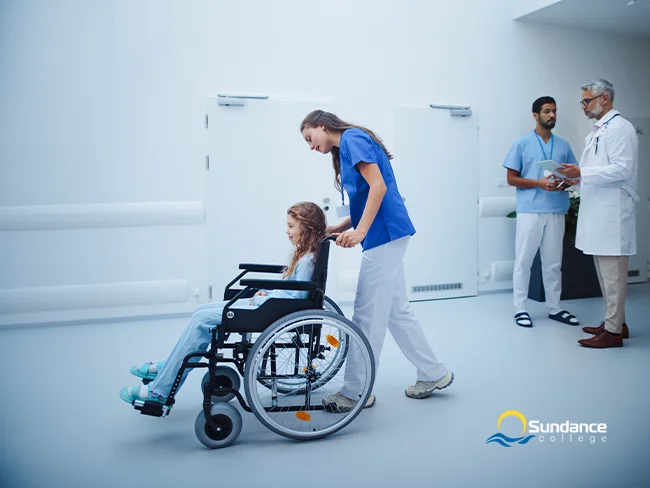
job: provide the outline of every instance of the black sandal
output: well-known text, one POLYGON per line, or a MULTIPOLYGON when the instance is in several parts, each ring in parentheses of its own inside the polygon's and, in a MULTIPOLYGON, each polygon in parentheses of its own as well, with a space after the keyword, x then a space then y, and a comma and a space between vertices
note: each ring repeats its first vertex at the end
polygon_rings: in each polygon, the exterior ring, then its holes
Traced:
POLYGON ((514 316, 518 326, 525 327, 529 328, 534 326, 533 325, 532 320, 527 312, 520 312, 522 313, 518 313, 514 316))
POLYGON ((578 319, 567 311, 563 310, 553 315, 549 314, 549 318, 568 325, 576 326, 580 325, 578 319))

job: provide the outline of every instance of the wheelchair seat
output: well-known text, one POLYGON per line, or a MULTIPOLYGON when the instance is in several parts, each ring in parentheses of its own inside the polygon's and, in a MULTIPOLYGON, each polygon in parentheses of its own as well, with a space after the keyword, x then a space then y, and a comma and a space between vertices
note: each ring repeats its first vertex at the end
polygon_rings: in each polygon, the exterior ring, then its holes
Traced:
POLYGON ((277 273, 282 273, 285 267, 276 265, 242 264, 238 267, 244 271, 227 286, 223 296, 230 301, 224 309, 222 317, 222 327, 225 333, 260 333, 277 320, 291 313, 305 310, 322 309, 326 287, 330 242, 333 238, 326 238, 320 244, 310 281, 254 279, 241 279, 248 272, 277 273), (236 300, 253 296, 258 289, 277 289, 309 291, 307 299, 281 298, 271 298, 265 301, 260 307, 251 310, 234 308, 230 307, 236 300), (240 284, 244 289, 232 289, 231 286, 240 280, 240 284))

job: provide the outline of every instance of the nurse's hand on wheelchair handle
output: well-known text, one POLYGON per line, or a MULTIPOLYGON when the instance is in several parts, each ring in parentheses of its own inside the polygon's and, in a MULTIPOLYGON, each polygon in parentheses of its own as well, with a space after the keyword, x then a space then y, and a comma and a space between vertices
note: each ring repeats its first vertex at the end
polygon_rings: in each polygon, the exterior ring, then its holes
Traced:
POLYGON ((351 248, 355 246, 361 242, 365 238, 366 232, 356 229, 357 230, 345 232, 339 235, 336 241, 336 244, 344 248, 351 248))
POLYGON ((348 230, 352 227, 350 216, 343 220, 343 221, 336 225, 331 225, 326 227, 325 234, 328 235, 337 235, 348 230))

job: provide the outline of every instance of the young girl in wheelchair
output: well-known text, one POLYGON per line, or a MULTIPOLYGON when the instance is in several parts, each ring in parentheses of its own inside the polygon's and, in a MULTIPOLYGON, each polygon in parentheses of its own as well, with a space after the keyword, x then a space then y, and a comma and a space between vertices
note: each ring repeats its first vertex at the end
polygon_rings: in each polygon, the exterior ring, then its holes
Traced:
MULTIPOLYGON (((123 388, 120 393, 121 398, 129 404, 136 400, 165 403, 184 359, 189 353, 207 351, 211 340, 210 329, 221 324, 223 310, 228 301, 223 301, 200 305, 165 362, 147 363, 131 368, 131 373, 138 377, 152 381, 148 384, 123 388)), ((311 280, 319 244, 325 236, 326 220, 324 212, 317 204, 309 202, 300 202, 287 209, 287 235, 294 247, 293 255, 283 274, 283 279, 305 281, 311 280)), ((257 308, 270 298, 289 298, 298 299, 307 298, 308 291, 272 290, 259 290, 254 297, 237 300, 230 308, 248 309, 257 308)), ((183 384, 190 369, 184 372, 179 388, 183 384)))

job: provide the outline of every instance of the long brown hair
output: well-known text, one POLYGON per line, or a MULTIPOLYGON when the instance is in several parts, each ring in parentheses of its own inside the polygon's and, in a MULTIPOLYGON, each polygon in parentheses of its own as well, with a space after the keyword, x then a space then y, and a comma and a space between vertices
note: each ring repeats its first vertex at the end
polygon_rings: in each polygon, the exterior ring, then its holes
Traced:
POLYGON ((325 237, 326 223, 326 218, 325 214, 319 205, 311 202, 301 202, 293 205, 287 210, 287 214, 296 220, 301 225, 301 232, 294 253, 290 262, 283 273, 283 277, 287 277, 293 273, 298 262, 302 257, 309 253, 313 253, 315 260, 321 241, 325 237))
MULTIPOLYGON (((370 130, 362 126, 351 124, 342 120, 335 114, 321 110, 314 110, 305 117, 302 122, 300 128, 301 134, 306 127, 313 128, 323 126, 328 132, 341 132, 351 128, 358 128, 368 133, 371 137, 385 152, 389 159, 393 159, 392 154, 388 151, 379 137, 370 130)), ((340 167, 340 149, 334 146, 331 151, 333 166, 335 174, 335 186, 337 190, 341 190, 340 167)))

